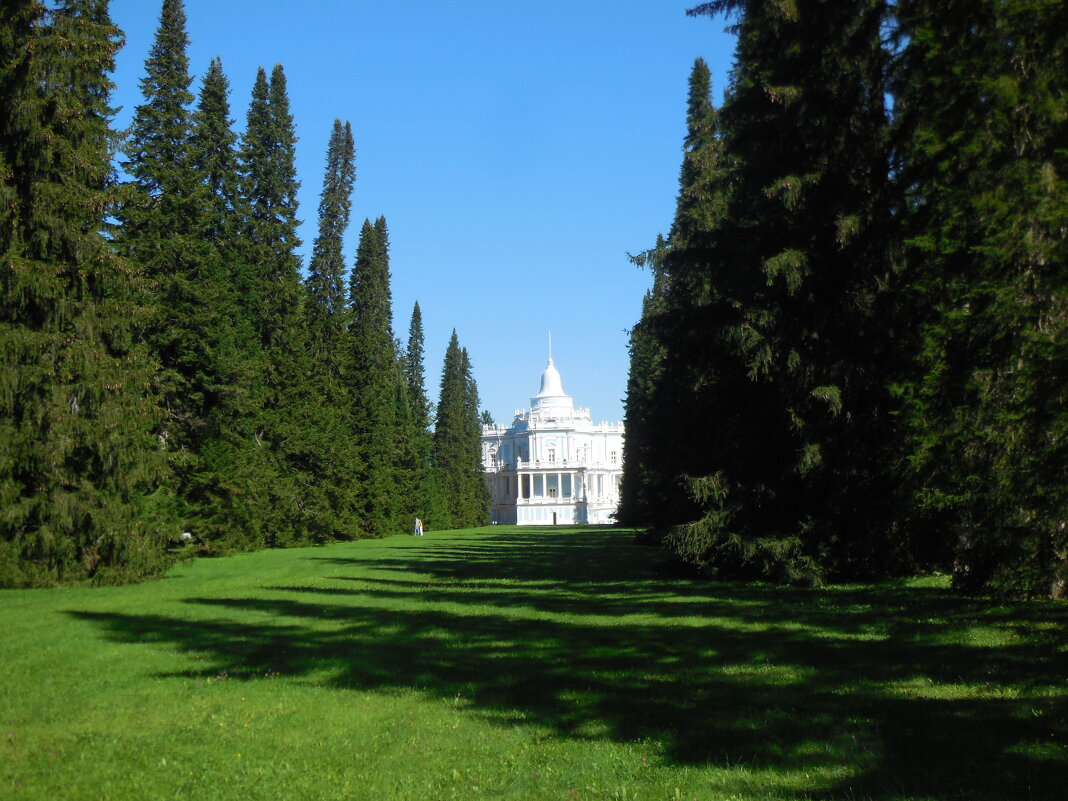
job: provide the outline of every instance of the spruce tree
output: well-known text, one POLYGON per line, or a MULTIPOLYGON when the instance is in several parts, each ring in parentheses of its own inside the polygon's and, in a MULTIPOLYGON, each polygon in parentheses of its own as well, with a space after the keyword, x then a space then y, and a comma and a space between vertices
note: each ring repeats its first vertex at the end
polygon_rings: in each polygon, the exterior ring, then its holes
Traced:
POLYGON ((1068 50, 1063 7, 1045 2, 905 0, 897 4, 899 30, 904 46, 895 88, 898 134, 902 144, 900 182, 909 192, 904 218, 906 241, 905 268, 918 332, 916 372, 905 385, 916 502, 927 511, 930 538, 951 555, 956 585, 964 589, 1011 595, 1065 597, 1068 593, 1068 482, 1068 286, 1065 281, 1068 258, 1068 156, 1064 146, 1068 106, 1064 55, 1068 50))
POLYGON ((739 12, 737 60, 727 100, 719 119, 729 192, 686 208, 684 192, 679 206, 682 216, 706 215, 713 234, 668 250, 666 272, 682 296, 699 299, 689 326, 703 335, 691 338, 682 356, 700 368, 683 383, 698 390, 715 385, 703 407, 704 417, 715 430, 697 449, 708 457, 690 482, 705 511, 701 519, 673 529, 675 546, 717 573, 817 582, 826 575, 860 575, 900 569, 903 561, 889 536, 891 484, 885 465, 890 422, 887 377, 879 372, 894 330, 879 314, 882 290, 890 276, 887 122, 884 106, 886 57, 880 37, 887 9, 881 0, 840 3, 800 2, 783 6, 728 0, 699 7, 694 13, 739 12), (679 261, 696 262, 697 271, 679 266, 679 261))
POLYGON ((245 129, 237 145, 240 193, 243 203, 242 234, 244 248, 240 261, 248 267, 239 274, 240 296, 244 317, 250 321, 262 346, 266 348, 264 327, 266 282, 271 255, 265 243, 266 234, 261 230, 269 225, 272 204, 277 193, 270 189, 270 177, 277 142, 273 136, 269 105, 269 84, 266 71, 260 66, 255 77, 245 123, 245 129))
POLYGON ((434 471, 441 490, 443 505, 441 518, 432 521, 435 528, 455 528, 462 525, 463 513, 463 489, 462 472, 464 464, 462 449, 463 435, 463 413, 464 391, 460 346, 454 329, 446 351, 441 377, 439 398, 436 408, 432 456, 434 471))
POLYGON ((464 436, 464 451, 468 464, 464 477, 466 483, 464 494, 465 512, 463 526, 480 526, 488 524, 490 518, 489 509, 491 500, 488 485, 484 479, 481 444, 481 432, 484 419, 489 416, 487 412, 479 410, 481 403, 473 368, 467 348, 461 348, 461 363, 464 381, 464 404, 463 408, 464 436))
POLYGON ((230 335, 220 355, 220 371, 225 378, 206 411, 200 465, 196 477, 202 493, 217 496, 213 531, 207 544, 213 549, 248 548, 261 542, 264 530, 272 524, 272 510, 261 501, 265 487, 272 485, 274 469, 270 452, 257 434, 263 409, 263 351, 241 298, 249 282, 243 228, 247 214, 241 193, 236 144, 230 116, 229 84, 218 58, 213 59, 202 83, 190 137, 190 159, 203 185, 206 203, 201 222, 203 240, 211 245, 218 266, 215 304, 220 313, 219 326, 230 335))
POLYGON ((630 331, 628 380, 624 405, 624 427, 626 434, 620 502, 616 517, 621 525, 656 527, 666 506, 664 493, 654 489, 665 480, 670 481, 678 474, 652 455, 656 444, 655 434, 658 429, 658 409, 653 400, 658 387, 662 386, 660 365, 663 350, 651 328, 657 302, 661 298, 654 280, 654 288, 647 292, 643 300, 641 318, 630 331))
POLYGON ((404 396, 408 405, 407 414, 398 416, 402 426, 410 427, 413 452, 410 460, 412 496, 415 500, 413 511, 422 519, 432 521, 441 515, 440 495, 431 463, 432 437, 431 427, 432 407, 426 395, 424 357, 424 336, 420 306, 417 300, 413 305, 407 344, 401 360, 404 385, 404 396))
POLYGON ((229 82, 223 70, 221 59, 217 57, 212 60, 203 80, 196 109, 193 115, 190 146, 192 163, 205 186, 210 205, 206 217, 205 236, 223 251, 229 264, 237 254, 228 252, 241 232, 239 227, 243 219, 243 213, 236 145, 237 137, 232 128, 233 121, 230 117, 229 82))
POLYGON ((443 512, 442 519, 433 521, 436 528, 456 528, 484 524, 488 517, 488 504, 480 457, 481 453, 477 407, 477 393, 466 351, 459 346, 458 338, 454 329, 446 352, 442 372, 439 401, 437 405, 432 455, 434 469, 441 493, 443 512))
POLYGON ((308 310, 309 341, 311 360, 307 392, 317 407, 304 434, 313 452, 308 461, 320 487, 325 488, 336 537, 359 536, 359 458, 351 420, 351 399, 348 383, 352 368, 348 336, 348 310, 345 297, 343 239, 348 226, 355 173, 355 153, 350 124, 335 120, 329 142, 319 210, 319 226, 306 283, 308 310))
POLYGON ((349 291, 352 372, 349 380, 356 442, 361 462, 357 480, 361 490, 361 526, 368 535, 381 536, 396 528, 401 522, 396 493, 396 384, 398 369, 393 337, 388 249, 388 234, 385 219, 381 217, 373 224, 366 219, 362 227, 349 291))
POLYGON ((208 111, 200 116, 203 136, 195 141, 184 9, 181 0, 164 0, 159 25, 141 83, 144 102, 137 107, 125 148, 125 169, 134 179, 128 199, 119 210, 121 232, 118 241, 125 256, 139 263, 151 282, 155 313, 146 335, 162 364, 161 387, 166 415, 161 436, 175 465, 175 512, 183 526, 207 547, 230 540, 233 528, 229 510, 241 488, 232 484, 231 468, 235 459, 221 456, 233 450, 229 408, 245 372, 235 329, 235 293, 229 269, 218 246, 224 242, 216 233, 229 214, 218 206, 232 190, 211 184, 226 177, 220 173, 213 177, 206 172, 210 157, 226 158, 226 135, 217 143, 210 142, 209 120, 221 125, 208 111))
MULTIPOLYGON (((301 322, 304 311, 299 273, 301 264, 297 251, 301 243, 297 233, 300 222, 297 217, 299 183, 296 176, 295 161, 296 132, 290 110, 285 78, 281 65, 274 65, 269 81, 262 67, 257 72, 240 151, 242 188, 249 214, 246 235, 249 246, 249 257, 258 270, 248 296, 252 308, 250 314, 264 347, 272 356, 279 357, 302 349, 301 322)), ((277 359, 272 359, 271 371, 284 369, 277 359)), ((284 387, 284 381, 270 380, 271 386, 284 387)))
POLYGON ((408 395, 408 386, 403 372, 399 369, 395 372, 393 418, 394 424, 393 461, 394 465, 393 480, 395 525, 402 531, 417 517, 428 520, 430 477, 427 431, 420 428, 412 416, 412 407, 408 395))
POLYGON ((667 543, 716 575, 816 581, 828 576, 871 576, 952 565, 960 588, 1020 595, 1064 595, 1066 585, 1064 396, 1065 302, 1063 283, 1065 208, 1063 135, 1065 39, 1055 5, 1041 2, 801 2, 782 4, 719 0, 690 13, 737 13, 738 57, 712 146, 689 149, 695 139, 693 81, 687 150, 676 219, 665 247, 653 251, 657 277, 633 339, 628 411, 627 512, 649 524, 675 474, 689 483, 701 514, 667 529, 667 543), (682 448, 646 417, 708 421, 682 448), (892 96, 896 115, 892 149, 885 102, 892 96), (702 169, 687 170, 691 151, 709 155, 702 169))
MULTIPOLYGON (((700 509, 694 502, 694 484, 707 468, 705 460, 721 425, 702 426, 698 432, 676 424, 681 419, 710 419, 706 407, 715 400, 722 379, 714 358, 717 344, 709 335, 725 311, 716 307, 713 278, 716 267, 716 235, 723 221, 727 184, 716 110, 711 99, 711 77, 707 64, 698 57, 690 74, 685 138, 675 217, 667 241, 659 236, 655 247, 633 259, 639 266, 649 266, 653 273, 653 287, 644 300, 642 317, 631 333, 631 364, 626 402, 626 444, 619 520, 650 527, 658 540, 672 527, 698 517, 700 509)), ((700 524, 673 531, 676 548, 699 560, 707 544, 700 524)))
POLYGON ((276 64, 269 79, 261 67, 257 73, 240 150, 241 182, 248 215, 245 235, 247 263, 253 266, 244 298, 246 312, 259 339, 264 356, 262 384, 265 388, 259 434, 269 445, 275 467, 271 486, 263 488, 264 498, 275 513, 275 522, 263 535, 261 544, 272 547, 307 541, 323 542, 336 536, 343 523, 335 518, 330 495, 332 488, 318 480, 316 458, 322 455, 318 442, 320 400, 309 378, 312 371, 305 296, 300 274, 297 192, 299 188, 295 167, 296 134, 282 67, 276 64))
POLYGON ((426 395, 424 358, 425 344, 421 310, 417 300, 411 314, 408 337, 403 364, 404 377, 407 385, 407 395, 411 409, 411 416, 418 427, 425 431, 429 431, 431 420, 431 405, 426 395))
POLYGON ((50 4, 27 0, 5 4, 0 12, 3 64, 0 74, 0 368, 0 586, 37 585, 90 578, 98 581, 141 578, 161 569, 166 559, 152 498, 164 474, 154 431, 158 423, 153 388, 157 366, 137 337, 147 314, 137 266, 120 260, 102 235, 114 196, 110 143, 109 73, 122 36, 109 19, 106 3, 75 0, 50 4))
POLYGON ((306 285, 309 296, 309 324, 316 361, 319 368, 337 374, 342 370, 339 361, 344 350, 344 339, 348 321, 344 279, 346 270, 343 251, 343 238, 349 223, 353 187, 355 179, 355 149, 350 124, 335 119, 328 146, 327 161, 319 207, 319 232, 314 244, 306 285))

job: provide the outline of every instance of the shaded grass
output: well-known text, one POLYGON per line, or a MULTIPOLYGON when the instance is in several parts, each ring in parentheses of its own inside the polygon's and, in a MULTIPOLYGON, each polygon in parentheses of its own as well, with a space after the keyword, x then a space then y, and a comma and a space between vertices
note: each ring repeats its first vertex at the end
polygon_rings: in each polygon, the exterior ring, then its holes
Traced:
POLYGON ((1068 607, 1052 603, 1000 604, 952 595, 940 579, 810 590, 703 582, 675 577, 660 551, 635 544, 629 532, 592 529, 493 528, 244 555, 184 565, 159 582, 124 588, 11 591, 0 593, 0 655, 5 673, 0 704, 0 796, 7 798, 501 798, 1062 799, 1068 795, 1068 607))

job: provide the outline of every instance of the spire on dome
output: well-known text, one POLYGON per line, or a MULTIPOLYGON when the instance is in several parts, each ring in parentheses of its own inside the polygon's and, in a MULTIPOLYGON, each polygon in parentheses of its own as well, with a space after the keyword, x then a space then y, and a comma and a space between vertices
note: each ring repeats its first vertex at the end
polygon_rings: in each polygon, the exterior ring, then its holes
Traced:
POLYGON ((552 349, 551 330, 548 334, 548 363, 541 377, 541 385, 539 393, 532 399, 532 403, 540 407, 557 406, 572 408, 573 403, 570 397, 564 391, 560 374, 553 362, 552 355, 552 349))

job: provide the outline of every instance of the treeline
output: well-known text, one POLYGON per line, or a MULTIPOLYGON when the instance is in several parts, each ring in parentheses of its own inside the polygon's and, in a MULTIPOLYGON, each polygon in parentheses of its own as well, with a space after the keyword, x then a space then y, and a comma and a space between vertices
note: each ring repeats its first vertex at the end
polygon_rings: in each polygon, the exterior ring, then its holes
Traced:
POLYGON ((687 131, 675 219, 667 236, 636 260, 653 269, 654 283, 632 335, 622 522, 648 527, 652 537, 714 576, 808 583, 898 575, 927 570, 952 571, 955 585, 966 591, 1035 597, 1068 595, 1068 125, 1068 6, 1047 0, 718 0, 692 9, 690 15, 728 15, 738 36, 735 62, 721 109, 711 103, 709 69, 698 59, 690 78, 687 131))
POLYGON ((122 137, 111 128, 109 72, 123 37, 109 18, 107 0, 15 0, 0 9, 0 248, 2 252, 0 333, 0 586, 25 586, 77 580, 126 581, 158 573, 168 564, 168 551, 183 543, 205 554, 409 532, 415 515, 439 529, 486 522, 487 504, 479 462, 478 395, 468 355, 453 333, 445 358, 437 407, 426 398, 421 311, 415 303, 406 345, 393 337, 388 232, 384 217, 363 223, 353 269, 347 271, 342 242, 350 219, 356 154, 349 123, 333 123, 308 277, 302 281, 294 151, 297 140, 282 66, 257 74, 242 136, 233 132, 227 79, 218 58, 211 63, 194 98, 187 56, 186 22, 182 0, 165 0, 132 124, 122 137), (117 146, 126 180, 120 182, 111 163, 117 146))

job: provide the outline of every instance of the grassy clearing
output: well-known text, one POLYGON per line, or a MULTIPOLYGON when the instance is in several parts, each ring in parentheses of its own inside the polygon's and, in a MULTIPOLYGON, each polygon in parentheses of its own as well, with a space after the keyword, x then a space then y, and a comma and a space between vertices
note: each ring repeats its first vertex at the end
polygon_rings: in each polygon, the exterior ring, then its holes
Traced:
POLYGON ((627 531, 495 527, 198 561, 178 568, 163 580, 127 588, 0 591, 0 798, 21 799, 526 799, 1059 799, 1068 798, 1068 605, 1044 603, 1004 605, 952 596, 939 579, 811 591, 697 582, 666 575, 659 552, 633 543, 627 531))

